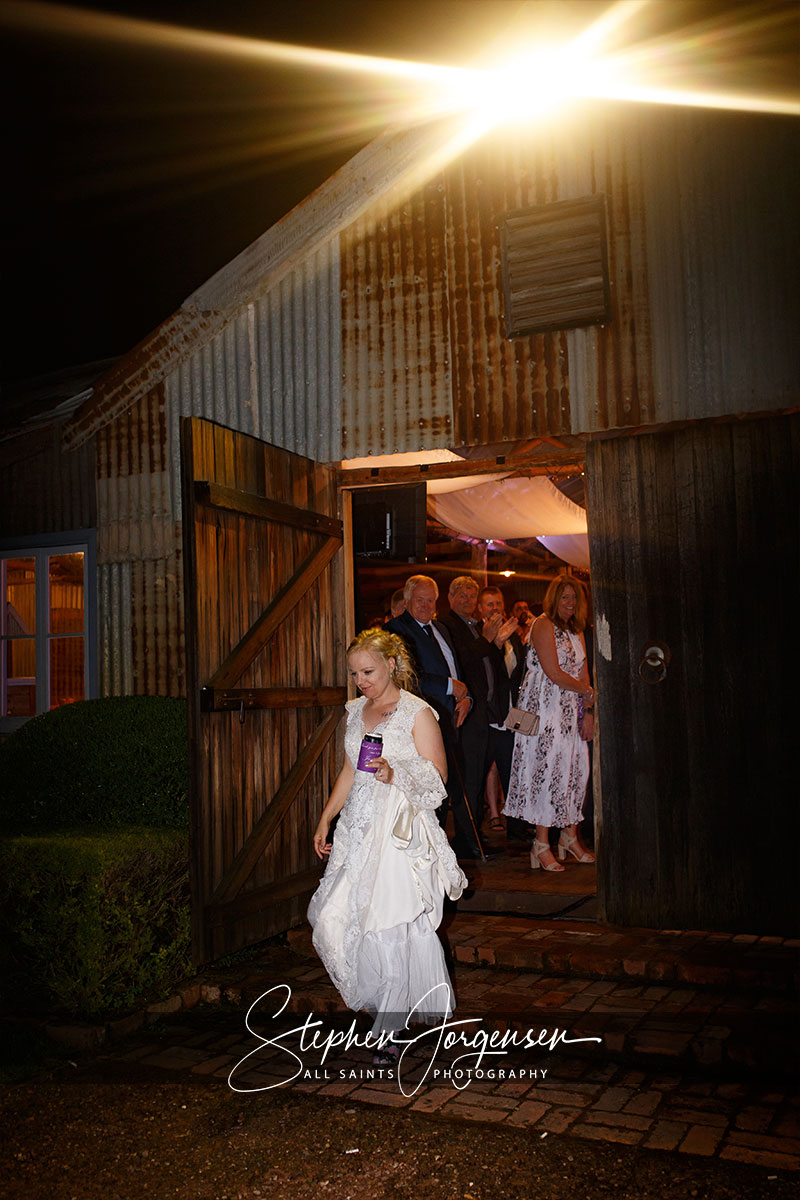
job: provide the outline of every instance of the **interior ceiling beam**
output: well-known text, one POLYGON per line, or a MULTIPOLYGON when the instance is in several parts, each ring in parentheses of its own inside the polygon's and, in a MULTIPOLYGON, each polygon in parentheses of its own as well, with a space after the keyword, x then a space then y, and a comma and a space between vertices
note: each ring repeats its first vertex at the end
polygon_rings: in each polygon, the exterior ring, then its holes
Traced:
MULTIPOLYGON (((529 539, 527 546, 514 546, 500 539, 489 539, 492 543, 490 553, 505 556, 539 566, 547 565, 549 561, 558 562, 544 546, 535 539, 529 539)), ((439 547, 444 547, 442 555, 462 553, 464 548, 473 545, 484 545, 484 540, 459 534, 429 517, 428 523, 429 533, 433 530, 439 531, 451 540, 447 542, 428 544, 428 557, 434 550, 439 557, 439 547)))
MULTIPOLYGON (((427 558, 440 558, 469 556, 470 544, 463 540, 458 538, 449 540, 432 542, 429 538, 427 546, 427 558)), ((442 527, 434 524, 433 528, 436 533, 442 532, 442 527)))
POLYGON ((553 451, 552 455, 548 453, 545 461, 537 457, 536 461, 526 461, 499 454, 496 458, 400 467, 382 467, 341 470, 339 474, 339 484, 344 487, 360 487, 384 484, 417 483, 433 480, 467 477, 471 475, 502 473, 519 477, 548 476, 569 476, 580 474, 583 469, 583 461, 575 455, 574 449, 563 451, 553 451))

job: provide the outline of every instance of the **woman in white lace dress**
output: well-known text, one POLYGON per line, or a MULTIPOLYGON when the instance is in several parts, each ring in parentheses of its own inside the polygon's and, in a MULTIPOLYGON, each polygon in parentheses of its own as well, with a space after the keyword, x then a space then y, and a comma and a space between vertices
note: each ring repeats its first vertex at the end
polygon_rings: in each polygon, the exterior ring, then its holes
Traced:
MULTIPOLYGON (((348 647, 348 669, 362 696, 349 702, 345 741, 346 758, 314 834, 314 847, 319 858, 329 856, 328 866, 308 909, 314 946, 346 1004, 352 1009, 375 1012, 374 1034, 401 1030, 410 1014, 413 1021, 434 1021, 453 1011, 453 996, 442 947, 436 933, 442 914, 444 893, 456 900, 467 883, 434 813, 445 795, 446 756, 436 716, 427 703, 407 690, 414 676, 402 639, 377 628, 361 632, 348 647), (373 732, 383 737, 382 752, 368 771, 357 768, 362 737, 373 732), (333 844, 327 841, 331 822, 340 813, 333 844)), ((375 1059, 393 1061, 395 1047, 389 1046, 375 1059)))
POLYGON ((588 671, 583 633, 586 621, 586 598, 580 583, 563 574, 550 583, 544 601, 544 611, 532 625, 526 665, 527 670, 519 692, 518 707, 539 715, 539 732, 532 736, 516 734, 508 795, 504 807, 505 815, 525 819, 537 827, 530 858, 531 868, 559 872, 568 852, 580 863, 594 862, 594 856, 581 844, 578 833, 589 775, 588 742, 593 735, 594 693, 588 671), (557 849, 560 864, 550 850, 549 833, 551 825, 562 829, 557 849))

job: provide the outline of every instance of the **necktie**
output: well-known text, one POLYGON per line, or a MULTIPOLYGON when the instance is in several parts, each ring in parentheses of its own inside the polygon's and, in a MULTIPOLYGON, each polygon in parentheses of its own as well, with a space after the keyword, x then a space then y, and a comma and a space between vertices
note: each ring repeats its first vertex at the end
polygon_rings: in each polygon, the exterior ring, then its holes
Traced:
POLYGON ((436 640, 432 627, 429 623, 425 623, 422 627, 426 634, 434 641, 436 640))
POLYGON ((517 665, 517 657, 513 645, 510 641, 506 641, 504 645, 504 658, 506 670, 509 677, 512 675, 517 665))

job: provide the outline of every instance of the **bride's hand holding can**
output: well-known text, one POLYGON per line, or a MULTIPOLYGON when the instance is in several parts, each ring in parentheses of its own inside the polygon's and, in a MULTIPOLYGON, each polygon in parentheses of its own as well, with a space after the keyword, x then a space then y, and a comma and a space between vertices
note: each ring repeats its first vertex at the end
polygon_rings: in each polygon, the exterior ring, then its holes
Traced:
POLYGON ((385 758, 379 757, 372 760, 371 767, 375 775, 376 779, 385 784, 391 784, 393 779, 393 770, 385 758))

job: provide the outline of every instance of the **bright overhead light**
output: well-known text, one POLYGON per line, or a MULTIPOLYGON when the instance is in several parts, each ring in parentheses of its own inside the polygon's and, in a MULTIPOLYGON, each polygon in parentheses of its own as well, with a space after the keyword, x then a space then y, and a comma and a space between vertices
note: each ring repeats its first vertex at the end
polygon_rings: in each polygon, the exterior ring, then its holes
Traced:
POLYGON ((370 136, 385 125, 407 126, 445 117, 441 139, 408 177, 420 185, 494 126, 511 121, 540 122, 573 100, 608 100, 800 115, 797 86, 776 84, 766 95, 741 84, 738 65, 745 55, 757 65, 762 44, 774 46, 783 35, 790 46, 795 35, 794 5, 777 6, 761 15, 756 6, 742 5, 654 36, 649 26, 650 0, 612 0, 607 9, 569 40, 523 33, 507 58, 466 68, 298 46, 105 13, 37 0, 4 0, 0 5, 0 27, 29 29, 53 36, 167 48, 176 52, 339 72, 355 81, 358 77, 392 81, 391 98, 377 101, 369 86, 349 89, 347 106, 333 107, 313 130, 298 129, 290 141, 265 139, 235 148, 234 161, 260 162, 266 153, 308 152, 317 141, 370 136))
POLYGON ((456 77, 441 80, 442 108, 472 113, 477 121, 489 127, 510 120, 526 120, 537 119, 551 112, 576 93, 576 82, 580 76, 582 56, 573 54, 564 46, 538 46, 515 56, 487 70, 465 70, 456 77))

